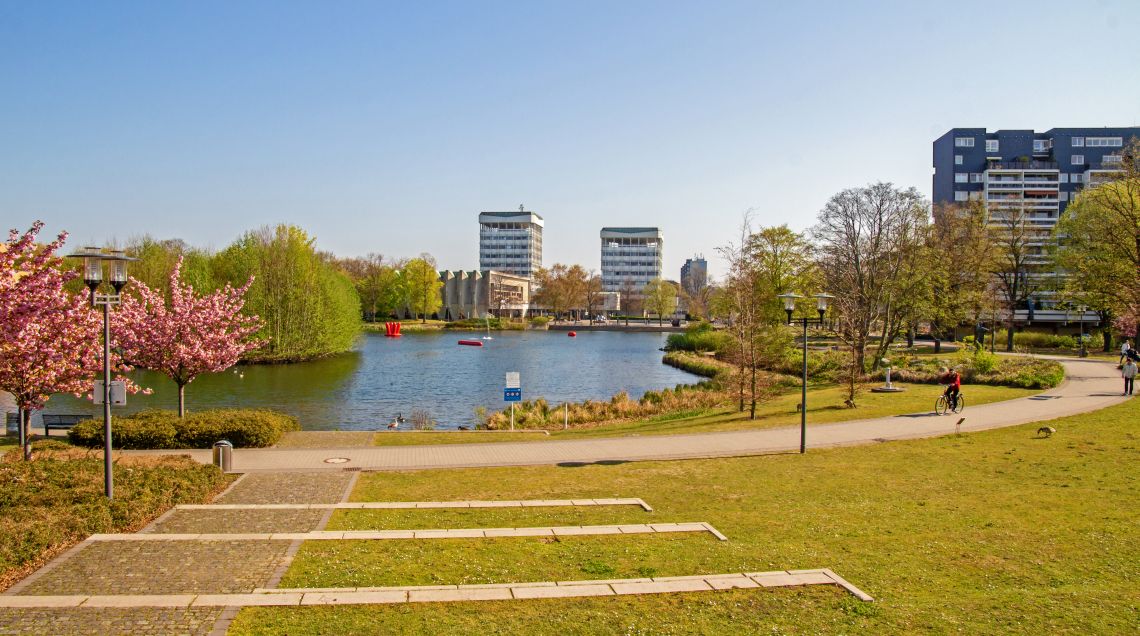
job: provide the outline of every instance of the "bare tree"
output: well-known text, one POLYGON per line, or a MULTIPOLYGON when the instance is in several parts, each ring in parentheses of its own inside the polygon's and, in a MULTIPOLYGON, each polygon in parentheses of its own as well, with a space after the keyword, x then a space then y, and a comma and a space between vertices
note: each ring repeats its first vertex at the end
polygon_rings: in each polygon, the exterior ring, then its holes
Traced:
POLYGON ((887 346, 901 325, 899 304, 905 291, 898 288, 896 280, 916 241, 921 240, 920 225, 926 217, 926 203, 915 189, 899 190, 889 183, 877 183, 861 188, 846 189, 832 197, 821 212, 812 233, 818 244, 820 266, 825 288, 837 296, 836 308, 843 317, 838 321, 840 338, 853 349, 854 366, 861 373, 866 369, 865 352, 873 330, 878 327, 895 333, 879 341, 880 347, 887 346))
POLYGON ((1039 256, 1043 253, 1040 243, 1048 239, 1048 230, 1039 230, 1033 227, 1023 205, 990 209, 988 226, 994 248, 992 264, 992 271, 999 293, 1006 307, 1008 324, 1006 351, 1013 351, 1015 320, 1015 311, 1018 305, 1026 302, 1038 288, 1038 283, 1030 274, 1040 262, 1039 256))
POLYGON ((717 249, 729 265, 729 271, 718 299, 722 305, 719 309, 728 316, 736 350, 738 402, 738 410, 743 412, 745 408, 745 389, 749 388, 750 406, 750 419, 755 419, 758 398, 757 339, 761 315, 761 309, 757 291, 759 274, 749 248, 752 232, 751 219, 753 210, 749 209, 745 214, 741 224, 739 239, 717 249))

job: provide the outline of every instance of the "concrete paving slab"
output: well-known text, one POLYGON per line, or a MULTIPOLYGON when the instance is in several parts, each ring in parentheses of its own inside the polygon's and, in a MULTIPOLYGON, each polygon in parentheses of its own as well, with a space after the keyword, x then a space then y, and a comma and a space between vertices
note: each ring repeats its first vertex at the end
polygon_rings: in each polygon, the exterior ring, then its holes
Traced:
POLYGON ((386 592, 361 592, 339 593, 319 593, 303 594, 301 601, 301 606, 316 605, 336 605, 405 603, 408 599, 408 593, 404 591, 388 591, 386 592))
POLYGON ((835 584, 835 581, 825 573, 821 572, 802 572, 800 573, 790 573, 790 575, 794 577, 803 585, 835 584))
POLYGON ((178 595, 99 595, 91 596, 83 603, 83 607, 189 607, 197 595, 193 594, 182 594, 178 595))
POLYGON ((798 576, 785 573, 778 573, 761 576, 750 577, 763 587, 779 587, 803 585, 798 576))
POLYGON ((36 607, 40 608, 67 607, 74 607, 78 606, 89 598, 85 595, 46 595, 26 596, 0 595, 0 607, 7 608, 25 608, 36 607))
POLYGON ((591 585, 556 586, 542 587, 515 587, 511 589, 515 599, 538 599, 601 596, 608 596, 615 595, 614 590, 608 585, 591 585))
POLYGON ((298 592, 270 594, 208 594, 198 595, 190 605, 195 607, 210 606, 219 606, 223 607, 234 606, 244 607, 249 606, 289 606, 300 605, 303 594, 298 592))
POLYGON ((408 602, 442 602, 465 601, 508 600, 513 598, 511 588, 485 588, 479 589, 461 588, 456 590, 418 590, 408 592, 408 602))
POLYGON ((612 583, 611 586, 617 595, 650 594, 703 591, 708 591, 714 589, 703 580, 687 580, 685 581, 674 581, 639 583, 612 583))
POLYGON ((706 582, 714 589, 718 590, 739 589, 743 589, 761 587, 752 579, 739 574, 732 576, 712 576, 705 578, 706 582))
POLYGON ((610 585, 614 583, 649 583, 653 582, 653 578, 634 578, 632 579, 608 579, 586 580, 559 581, 555 583, 559 586, 590 585, 599 584, 610 585))

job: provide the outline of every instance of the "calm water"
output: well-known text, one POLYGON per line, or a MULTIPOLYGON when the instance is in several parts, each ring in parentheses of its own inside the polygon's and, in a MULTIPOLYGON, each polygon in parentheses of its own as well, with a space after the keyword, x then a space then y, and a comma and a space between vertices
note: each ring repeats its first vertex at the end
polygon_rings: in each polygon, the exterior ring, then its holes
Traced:
MULTIPOLYGON (((384 425, 401 412, 406 418, 415 407, 429 411, 443 429, 472 424, 475 406, 502 409, 504 374, 508 371, 520 371, 524 400, 545 397, 551 404, 589 399, 606 399, 622 389, 635 398, 650 390, 699 381, 694 376, 660 363, 666 334, 645 333, 583 332, 573 339, 560 331, 497 332, 483 347, 457 346, 458 338, 478 339, 483 333, 411 334, 393 340, 378 334, 365 334, 354 352, 325 360, 287 365, 242 366, 223 373, 202 375, 187 387, 187 406, 191 411, 217 407, 265 407, 296 415, 305 429, 375 429, 384 425)), ((177 408, 177 393, 171 380, 152 372, 137 372, 136 381, 155 390, 152 396, 132 395, 118 414, 149 408, 177 408)), ((45 411, 59 413, 98 412, 90 404, 69 396, 53 396, 45 411)))

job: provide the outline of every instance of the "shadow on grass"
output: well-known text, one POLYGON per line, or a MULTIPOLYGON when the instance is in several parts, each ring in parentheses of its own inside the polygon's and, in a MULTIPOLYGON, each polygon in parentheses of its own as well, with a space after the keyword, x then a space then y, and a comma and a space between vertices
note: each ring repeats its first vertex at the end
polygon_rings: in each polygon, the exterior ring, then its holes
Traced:
POLYGON ((594 465, 608 466, 619 465, 629 463, 628 460, 601 460, 593 462, 562 462, 555 465, 564 468, 576 468, 594 465))

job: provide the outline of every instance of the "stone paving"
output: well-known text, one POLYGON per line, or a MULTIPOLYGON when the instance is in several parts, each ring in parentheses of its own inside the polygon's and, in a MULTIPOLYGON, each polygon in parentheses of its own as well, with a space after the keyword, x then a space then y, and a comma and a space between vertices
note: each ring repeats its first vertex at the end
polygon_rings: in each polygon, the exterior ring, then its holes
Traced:
POLYGON ((61 636, 89 636, 93 634, 129 634, 141 636, 178 634, 209 634, 223 609, 219 607, 176 607, 172 608, 71 608, 64 610, 48 608, 30 608, 24 609, 0 608, 0 635, 18 635, 27 634, 61 636))
POLYGON ((55 567, 46 571, 15 593, 21 595, 56 595, 89 594, 96 591, 102 594, 163 594, 248 592, 263 585, 275 571, 289 546, 289 541, 212 541, 188 542, 154 541, 110 542, 91 541, 55 567))
POLYGON ((215 503, 230 504, 282 504, 337 503, 341 501, 344 493, 351 480, 353 474, 342 472, 299 473, 290 475, 286 473, 254 474, 245 474, 232 488, 217 499, 215 503))
POLYGON ((317 529, 326 511, 319 509, 238 509, 197 509, 191 510, 177 509, 154 524, 146 532, 156 534, 197 534, 223 531, 227 533, 298 533, 307 532, 317 529))

